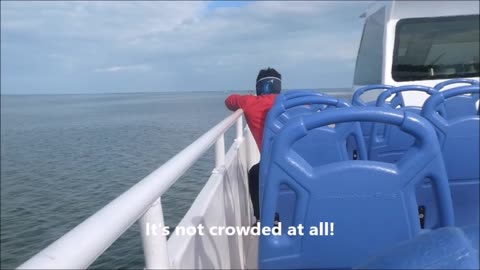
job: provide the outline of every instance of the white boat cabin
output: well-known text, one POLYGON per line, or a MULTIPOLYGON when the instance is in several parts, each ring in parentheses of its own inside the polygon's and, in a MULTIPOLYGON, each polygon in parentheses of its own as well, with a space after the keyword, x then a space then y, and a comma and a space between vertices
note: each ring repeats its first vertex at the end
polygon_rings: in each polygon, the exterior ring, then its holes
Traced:
MULTIPOLYGON (((397 86, 413 84, 429 86, 433 86, 444 80, 455 78, 469 78, 478 79, 480 70, 479 63, 479 5, 477 1, 441 1, 435 2, 436 7, 432 9, 432 1, 383 1, 371 3, 367 11, 360 16, 365 18, 365 22, 357 59, 353 83, 355 89, 365 85, 384 84, 397 86)), ((421 106, 427 97, 426 93, 416 92, 407 92, 403 94, 406 105, 414 105, 421 106)))

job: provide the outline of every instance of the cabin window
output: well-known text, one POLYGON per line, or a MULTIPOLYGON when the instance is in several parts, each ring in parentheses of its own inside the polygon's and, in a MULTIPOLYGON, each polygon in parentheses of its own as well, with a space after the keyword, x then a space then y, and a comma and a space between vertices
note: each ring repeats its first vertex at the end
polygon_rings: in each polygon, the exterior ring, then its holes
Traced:
POLYGON ((392 72, 392 78, 397 81, 427 80, 449 78, 474 77, 478 77, 480 72, 479 65, 479 15, 462 16, 402 19, 397 23, 396 30, 396 36, 392 72))
POLYGON ((356 63, 356 67, 355 71, 354 80, 354 85, 362 85, 377 84, 381 83, 383 55, 383 42, 385 19, 385 8, 381 8, 373 14, 367 18, 364 27, 361 41, 356 63))

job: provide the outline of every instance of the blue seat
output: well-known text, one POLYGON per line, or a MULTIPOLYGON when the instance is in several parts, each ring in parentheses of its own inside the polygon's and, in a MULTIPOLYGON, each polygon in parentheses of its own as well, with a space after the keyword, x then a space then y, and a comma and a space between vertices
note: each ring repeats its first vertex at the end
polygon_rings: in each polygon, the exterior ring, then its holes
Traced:
MULTIPOLYGON (((401 131, 398 127, 381 123, 375 123, 372 127, 369 150, 368 155, 371 160, 395 163, 414 142, 414 138, 408 134, 401 131)), ((404 106, 403 103, 402 93, 408 91, 415 91, 424 92, 430 95, 437 92, 435 89, 426 86, 408 85, 389 89, 380 94, 376 102, 376 106, 381 107, 386 107, 395 108, 402 111, 408 111, 420 114, 421 110, 421 107, 411 106, 404 106), (394 95, 390 102, 385 101, 392 95, 394 95)))
MULTIPOLYGON (((260 163, 259 182, 260 208, 262 204, 266 177, 269 168, 271 153, 271 147, 275 137, 287 122, 297 117, 314 113, 314 112, 328 110, 329 108, 346 107, 351 106, 340 99, 324 95, 307 95, 309 94, 292 98, 279 96, 267 115, 263 136, 260 163)), ((352 159, 355 154, 361 159, 367 159, 367 152, 363 141, 360 127, 358 123, 348 123, 340 125, 340 129, 344 131, 344 135, 347 139, 346 146, 346 153, 340 149, 336 154, 324 155, 319 148, 316 153, 311 150, 315 149, 316 136, 314 132, 298 143, 293 147, 300 153, 307 153, 305 158, 314 163, 322 163, 341 158, 352 159)), ((295 195, 288 186, 283 186, 281 192, 278 202, 278 207, 277 212, 282 223, 286 224, 290 224, 293 219, 291 206, 295 200, 295 195)))
POLYGON ((259 268, 350 268, 359 264, 362 260, 402 241, 413 238, 421 232, 415 193, 415 189, 427 176, 432 179, 439 206, 440 226, 452 226, 454 219, 449 187, 445 169, 434 130, 428 121, 413 113, 399 111, 388 108, 364 107, 350 107, 334 109, 296 118, 288 122, 274 140, 270 168, 267 175, 260 225, 272 227, 281 185, 286 184, 296 193, 296 200, 293 204, 294 214, 293 226, 303 225, 306 233, 304 236, 276 235, 259 235, 259 268), (414 136, 417 141, 397 164, 365 160, 348 160, 342 159, 326 164, 312 166, 293 148, 297 142, 315 131, 317 139, 315 150, 321 149, 323 155, 333 154, 345 145, 345 140, 337 140, 343 135, 339 123, 352 122, 357 121, 381 122, 398 126, 404 131, 414 136), (326 236, 314 236, 308 234, 309 228, 318 227, 320 222, 334 222, 334 235, 326 236), (337 124, 332 129, 329 124, 337 124))
MULTIPOLYGON (((290 108, 291 110, 290 115, 285 115, 280 119, 277 120, 282 114, 286 110, 284 105, 287 101, 308 96, 323 96, 323 93, 316 92, 312 90, 290 90, 280 94, 277 96, 273 105, 266 117, 264 131, 262 139, 261 155, 259 171, 259 203, 261 204, 263 197, 263 189, 264 185, 262 180, 267 171, 266 164, 268 164, 270 151, 271 142, 278 131, 292 115, 297 115, 308 113, 317 108, 307 107, 290 108)), ((282 189, 282 200, 280 201, 279 210, 282 215, 282 220, 288 222, 292 210, 290 207, 289 202, 295 199, 294 195, 289 188, 284 186, 282 189)))
MULTIPOLYGON (((447 114, 443 116, 447 119, 453 119, 461 116, 474 114, 478 112, 476 105, 476 103, 478 100, 478 94, 474 94, 470 95, 466 95, 456 96, 449 99, 447 103, 444 104, 447 114)), ((437 84, 434 88, 441 92, 446 86, 457 84, 465 84, 470 86, 479 85, 479 81, 470 79, 451 79, 453 80, 448 80, 441 83, 437 84)))
MULTIPOLYGON (((422 234, 411 240, 403 242, 393 247, 370 259, 366 262, 354 268, 356 269, 479 269, 478 244, 476 250, 473 244, 473 239, 469 239, 468 235, 461 228, 453 227, 447 227, 422 234)), ((478 225, 473 229, 479 230, 478 225)))
MULTIPOLYGON (((323 96, 323 94, 307 90, 292 90, 279 94, 276 98, 266 117, 262 140, 260 165, 268 163, 271 144, 273 138, 283 126, 288 121, 290 117, 311 113, 314 108, 305 106, 305 103, 299 103, 301 105, 293 106, 299 102, 289 100, 296 100, 300 98, 311 96, 323 96), (283 115, 288 108, 291 113, 283 115), (289 103, 285 106, 288 101, 289 103)), ((263 171, 260 167, 260 178, 267 171, 265 165, 263 171)))
MULTIPOLYGON (((372 101, 363 101, 361 98, 362 95, 367 92, 377 90, 381 90, 383 91, 387 89, 393 88, 393 86, 380 84, 375 85, 370 85, 359 88, 355 91, 352 97, 352 106, 375 106, 376 100, 378 96, 372 101)), ((370 135, 372 127, 372 123, 366 122, 362 122, 360 123, 365 143, 368 152, 370 141, 370 135)), ((404 105, 403 98, 399 98, 394 101, 400 102, 400 104, 394 104, 391 106, 395 107, 398 105, 404 105)))
MULTIPOLYGON (((480 159, 479 147, 480 119, 478 112, 473 112, 469 115, 458 116, 455 118, 446 119, 437 111, 445 105, 445 115, 450 115, 452 107, 447 105, 451 100, 463 95, 470 94, 477 97, 477 102, 480 93, 479 86, 466 86, 442 91, 430 97, 425 103, 421 115, 430 121, 436 129, 445 164, 447 171, 451 191, 457 226, 463 226, 471 224, 479 224, 479 205, 480 173, 479 169, 480 159)), ((437 220, 435 213, 435 198, 431 193, 427 186, 421 193, 419 197, 420 203, 424 205, 427 211, 425 219, 426 224, 434 224, 437 220), (432 213, 428 215, 429 208, 432 213)))

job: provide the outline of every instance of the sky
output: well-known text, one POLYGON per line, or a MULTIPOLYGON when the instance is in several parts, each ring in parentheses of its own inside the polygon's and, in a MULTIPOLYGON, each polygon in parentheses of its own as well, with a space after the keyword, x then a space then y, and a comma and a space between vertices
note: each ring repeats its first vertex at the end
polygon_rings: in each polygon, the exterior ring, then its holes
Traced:
POLYGON ((174 1, 64 1, 1 1, 1 94, 47 94, 200 91, 225 91, 254 89, 256 76, 261 68, 272 67, 282 73, 282 88, 340 88, 352 86, 354 67, 364 21, 359 16, 370 3, 359 1, 291 1, 192 1, 188 2, 174 1))

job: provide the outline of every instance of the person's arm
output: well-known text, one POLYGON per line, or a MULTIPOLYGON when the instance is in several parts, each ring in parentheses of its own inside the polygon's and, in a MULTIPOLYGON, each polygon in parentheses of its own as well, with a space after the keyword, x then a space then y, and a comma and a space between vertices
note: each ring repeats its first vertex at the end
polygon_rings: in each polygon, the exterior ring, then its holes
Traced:
POLYGON ((247 96, 244 96, 236 94, 231 94, 233 95, 228 96, 225 101, 225 104, 228 109, 232 111, 236 111, 238 109, 243 107, 246 101, 247 96))

